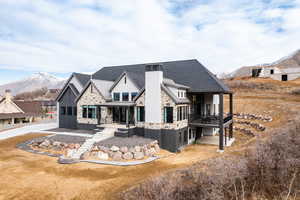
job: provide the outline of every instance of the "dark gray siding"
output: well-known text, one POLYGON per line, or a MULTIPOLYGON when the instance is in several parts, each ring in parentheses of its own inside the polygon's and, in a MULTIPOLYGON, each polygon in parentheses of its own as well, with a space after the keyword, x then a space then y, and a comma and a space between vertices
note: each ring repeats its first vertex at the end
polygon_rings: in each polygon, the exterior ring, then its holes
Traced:
POLYGON ((185 140, 185 137, 188 138, 188 127, 187 127, 177 130, 161 129, 163 130, 145 129, 144 130, 144 131, 140 128, 136 129, 136 135, 143 136, 143 132, 144 134, 144 137, 154 139, 159 141, 159 144, 161 148, 168 150, 172 152, 177 152, 180 148, 181 147, 188 144, 188 140, 185 140))
MULTIPOLYGON (((61 110, 60 108, 59 119, 59 128, 65 128, 76 129, 77 127, 77 118, 74 114, 70 116, 68 115, 61 115, 61 110)), ((62 107, 68 107, 66 106, 76 107, 76 105, 75 101, 76 97, 72 90, 68 87, 68 88, 65 92, 61 98, 59 102, 59 106, 62 107)))

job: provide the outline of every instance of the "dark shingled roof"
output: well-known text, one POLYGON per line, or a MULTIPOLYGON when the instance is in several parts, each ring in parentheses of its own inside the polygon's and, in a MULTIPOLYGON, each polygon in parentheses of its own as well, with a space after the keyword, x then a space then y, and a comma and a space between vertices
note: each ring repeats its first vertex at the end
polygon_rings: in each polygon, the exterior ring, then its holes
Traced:
POLYGON ((37 115, 42 114, 43 110, 42 111, 42 106, 40 101, 13 101, 24 113, 29 114, 37 115))
POLYGON ((78 73, 73 73, 73 74, 82 85, 84 87, 91 78, 91 75, 84 74, 78 73))
MULTIPOLYGON (((222 92, 226 93, 230 92, 229 88, 213 74, 210 72, 200 63, 194 59, 192 60, 172 61, 168 62, 152 63, 148 63, 151 64, 162 64, 163 69, 164 77, 174 80, 176 83, 184 85, 190 87, 190 92, 222 92)), ((141 88, 144 87, 145 81, 145 67, 147 64, 137 64, 133 65, 113 66, 108 67, 104 67, 95 73, 93 75, 93 79, 98 79, 111 81, 115 81, 122 73, 126 71, 129 75, 141 88)))

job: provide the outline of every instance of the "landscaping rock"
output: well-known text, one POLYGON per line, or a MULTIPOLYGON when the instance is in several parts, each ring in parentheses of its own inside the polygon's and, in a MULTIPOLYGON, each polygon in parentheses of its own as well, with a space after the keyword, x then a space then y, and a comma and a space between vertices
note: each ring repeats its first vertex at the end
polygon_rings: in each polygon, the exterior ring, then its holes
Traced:
POLYGON ((128 147, 124 146, 120 148, 120 151, 123 153, 127 153, 128 151, 128 147))
POLYGON ((115 152, 119 151, 119 147, 115 146, 113 146, 109 149, 114 152, 115 152))
POLYGON ((100 149, 96 146, 95 145, 92 149, 92 151, 98 151, 100 149))
POLYGON ((109 159, 109 155, 108 154, 101 151, 99 152, 98 153, 98 158, 102 160, 108 160, 109 159))
POLYGON ((76 151, 75 149, 67 149, 67 157, 72 157, 73 155, 76 151))
POLYGON ((72 144, 68 144, 68 148, 73 149, 75 148, 75 144, 71 143, 72 144))
POLYGON ((79 149, 81 145, 77 143, 75 145, 76 150, 77 149, 79 149))
POLYGON ((53 146, 57 147, 61 146, 61 142, 55 141, 53 142, 53 146))
POLYGON ((135 151, 136 152, 141 152, 141 147, 140 146, 136 146, 134 147, 135 151))
POLYGON ((155 144, 154 147, 155 151, 158 152, 160 151, 160 148, 158 144, 155 144))
POLYGON ((134 159, 139 160, 143 159, 144 157, 144 153, 142 152, 135 152, 134 155, 134 159))
POLYGON ((43 148, 47 148, 51 145, 50 141, 46 139, 46 140, 43 141, 39 146, 39 147, 43 148))
POLYGON ((122 157, 124 158, 122 159, 128 160, 132 160, 133 158, 133 154, 130 152, 126 152, 128 153, 124 153, 122 157))
POLYGON ((118 161, 118 160, 122 160, 122 153, 119 151, 115 152, 114 152, 112 156, 112 159, 118 161))
POLYGON ((149 149, 145 149, 144 151, 144 155, 148 157, 151 156, 151 153, 149 149))
POLYGON ((150 148, 150 155, 153 156, 156 152, 155 148, 150 148))
POLYGON ((91 155, 90 154, 89 152, 86 152, 82 154, 80 158, 80 159, 84 160, 89 159, 87 158, 91 155))
POLYGON ((134 153, 135 152, 135 148, 131 147, 129 148, 129 152, 134 153))

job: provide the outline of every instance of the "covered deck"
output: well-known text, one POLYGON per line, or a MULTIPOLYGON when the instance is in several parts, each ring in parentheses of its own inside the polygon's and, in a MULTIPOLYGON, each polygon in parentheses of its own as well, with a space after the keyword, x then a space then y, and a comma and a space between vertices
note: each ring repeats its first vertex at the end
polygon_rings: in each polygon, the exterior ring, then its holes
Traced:
MULTIPOLYGON (((219 128, 219 136, 217 136, 219 140, 219 150, 224 152, 224 144, 227 145, 227 137, 228 141, 232 141, 233 135, 233 92, 222 93, 224 92, 213 92, 215 93, 210 92, 208 93, 202 92, 196 93, 194 92, 189 94, 192 100, 192 111, 188 118, 190 127, 213 128, 219 128), (218 113, 212 115, 207 113, 203 113, 204 107, 204 95, 218 95, 219 99, 218 100, 219 104, 218 109, 218 113), (224 95, 229 95, 229 113, 224 113, 224 95)), ((214 140, 215 142, 215 137, 214 140)))

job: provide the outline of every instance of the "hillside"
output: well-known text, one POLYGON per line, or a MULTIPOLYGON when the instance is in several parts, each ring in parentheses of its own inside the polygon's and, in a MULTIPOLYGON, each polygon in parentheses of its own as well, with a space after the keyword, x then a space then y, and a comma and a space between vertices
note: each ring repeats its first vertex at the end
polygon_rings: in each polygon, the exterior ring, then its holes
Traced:
POLYGON ((15 82, 7 83, 9 84, 0 85, 0 95, 2 94, 3 95, 6 89, 12 90, 11 91, 13 95, 14 95, 26 92, 31 92, 42 88, 55 89, 60 89, 62 88, 65 81, 65 79, 59 78, 50 74, 41 72, 32 75, 24 79, 15 82))
POLYGON ((227 75, 225 78, 244 77, 251 76, 252 70, 253 68, 262 67, 277 67, 281 69, 286 68, 300 68, 300 49, 291 54, 291 55, 284 57, 274 62, 266 64, 262 64, 251 66, 244 66, 227 75))

